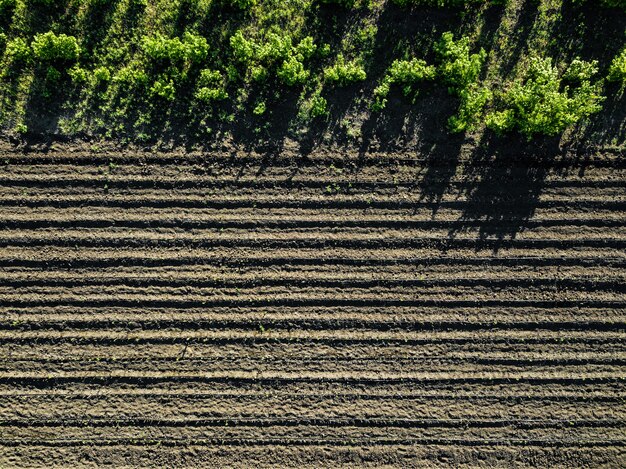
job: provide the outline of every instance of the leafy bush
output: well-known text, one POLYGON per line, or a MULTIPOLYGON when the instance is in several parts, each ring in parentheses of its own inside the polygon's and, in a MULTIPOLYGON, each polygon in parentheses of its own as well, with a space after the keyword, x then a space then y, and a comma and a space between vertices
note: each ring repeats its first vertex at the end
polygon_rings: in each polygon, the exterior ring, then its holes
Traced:
POLYGON ((22 65, 27 63, 31 59, 32 53, 31 49, 24 39, 20 38, 14 38, 6 43, 4 55, 9 65, 22 65))
POLYGON ((315 118, 316 117, 322 117, 328 114, 327 104, 327 100, 321 96, 317 95, 313 96, 311 100, 309 113, 311 117, 315 118))
POLYGON ((415 87, 418 83, 434 79, 436 75, 436 70, 434 66, 427 65, 425 61, 417 59, 408 60, 395 60, 389 68, 385 77, 379 86, 375 88, 374 92, 375 100, 372 109, 376 111, 382 110, 386 106, 387 98, 392 85, 397 85, 401 87, 404 96, 409 97, 412 93, 416 98, 415 87))
POLYGON ((600 97, 600 84, 591 84, 590 78, 597 73, 597 64, 575 60, 561 77, 557 68, 553 66, 550 58, 544 59, 533 57, 530 62, 528 70, 523 78, 515 82, 511 88, 504 94, 503 99, 505 109, 496 111, 487 116, 487 126, 497 132, 502 132, 516 129, 529 138, 536 134, 555 135, 562 132, 567 127, 600 110, 600 104, 604 98, 600 97), (571 81, 575 76, 577 83, 563 86, 563 82, 571 81))
POLYGON ((134 66, 127 66, 122 68, 113 76, 112 81, 117 84, 121 85, 127 88, 135 88, 145 86, 148 82, 148 76, 145 71, 134 66))
POLYGON ((153 84, 149 91, 152 96, 161 98, 167 101, 174 101, 175 97, 176 90, 173 82, 171 79, 159 78, 153 84))
POLYGON ((300 41, 292 52, 297 56, 299 60, 307 60, 311 58, 316 51, 317 47, 312 37, 311 36, 307 36, 300 41))
POLYGON ((613 60, 609 69, 608 77, 607 77, 609 81, 626 83, 626 48, 624 48, 621 53, 616 56, 613 60))
POLYGON ((346 62, 343 55, 339 54, 334 65, 325 69, 324 70, 324 78, 329 82, 338 84, 340 86, 346 86, 350 84, 365 80, 367 75, 360 61, 356 60, 346 62))
POLYGON ((239 62, 245 64, 249 64, 256 54, 257 45, 253 41, 247 40, 244 36, 242 31, 238 30, 230 39, 230 45, 235 59, 239 62))
POLYGON ((439 74, 447 84, 453 87, 453 91, 458 92, 478 79, 483 64, 486 57, 486 52, 482 48, 478 53, 470 54, 470 44, 468 36, 455 41, 451 32, 446 32, 442 36, 439 42, 435 44, 434 48, 440 62, 439 69, 439 74))
POLYGON ((31 45, 34 57, 43 62, 52 62, 73 61, 77 60, 80 54, 80 48, 75 37, 62 34, 57 35, 50 30, 49 32, 35 35, 31 45))
POLYGON ((267 78, 271 70, 275 70, 276 75, 280 81, 289 86, 305 83, 311 73, 304 67, 304 62, 309 59, 315 52, 317 48, 312 37, 307 36, 294 46, 291 36, 271 32, 266 35, 265 41, 258 43, 251 39, 246 39, 241 31, 237 31, 230 39, 230 44, 236 61, 244 66, 246 70, 246 77, 256 81, 261 81, 267 78))
POLYGON ((209 47, 205 38, 201 36, 187 32, 182 36, 182 40, 179 38, 166 38, 160 34, 150 37, 143 37, 142 46, 144 52, 148 58, 155 62, 174 64, 186 63, 191 64, 196 64, 205 60, 208 54, 209 47))
POLYGON ((104 67, 97 67, 93 72, 93 76, 96 82, 99 83, 106 83, 110 81, 111 79, 111 74, 108 68, 104 67))
POLYGON ((452 132, 461 132, 474 129, 482 116, 484 108, 492 99, 492 93, 488 88, 481 87, 476 84, 472 84, 459 92, 461 103, 457 115, 451 117, 448 122, 449 127, 452 132))
POLYGON ((195 95, 198 100, 204 102, 212 102, 227 99, 228 95, 224 88, 224 80, 221 73, 216 70, 204 69, 200 72, 200 76, 198 82, 198 88, 195 95))
POLYGON ((293 46, 291 37, 287 35, 281 35, 271 32, 267 34, 265 42, 256 45, 256 60, 268 64, 274 63, 282 59, 285 59, 292 54, 293 46))
POLYGON ((259 116, 263 115, 266 111, 266 103, 263 101, 259 101, 255 106, 252 111, 254 115, 259 116))
POLYGON ((76 65, 68 70, 68 74, 71 80, 76 84, 81 84, 88 83, 91 76, 88 70, 83 68, 78 65, 76 65))
POLYGON ((283 62, 277 71, 277 75, 280 80, 287 85, 292 86, 296 84, 303 84, 309 76, 310 72, 304 68, 303 63, 294 56, 291 56, 283 62))

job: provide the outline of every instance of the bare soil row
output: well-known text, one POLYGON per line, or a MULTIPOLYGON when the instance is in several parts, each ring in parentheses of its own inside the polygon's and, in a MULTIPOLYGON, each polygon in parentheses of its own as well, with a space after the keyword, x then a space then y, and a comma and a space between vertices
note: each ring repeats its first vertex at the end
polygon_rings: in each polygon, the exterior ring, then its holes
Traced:
POLYGON ((595 155, 473 160, 470 154, 438 161, 411 155, 348 155, 320 153, 303 158, 290 153, 271 157, 250 154, 170 155, 77 152, 11 153, 0 148, 0 435, 0 467, 155 467, 400 467, 555 466, 618 467, 626 465, 626 170, 622 157, 611 151, 595 155))

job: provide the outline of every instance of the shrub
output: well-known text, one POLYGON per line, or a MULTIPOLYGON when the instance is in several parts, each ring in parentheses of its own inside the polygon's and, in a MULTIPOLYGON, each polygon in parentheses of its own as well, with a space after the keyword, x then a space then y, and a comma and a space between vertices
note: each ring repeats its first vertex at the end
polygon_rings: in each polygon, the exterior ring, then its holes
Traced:
POLYGON ((307 60, 311 58, 317 49, 316 45, 313 38, 311 36, 307 36, 300 41, 292 52, 297 56, 299 60, 307 60))
POLYGON ((205 38, 188 32, 182 36, 182 40, 179 38, 167 38, 159 34, 151 37, 144 37, 142 44, 145 55, 155 62, 174 64, 179 64, 183 62, 191 64, 195 63, 199 63, 205 60, 208 54, 208 44, 205 38))
POLYGON ((229 40, 231 48, 233 52, 234 58, 239 62, 244 64, 248 64, 255 57, 256 53, 256 44, 252 41, 246 39, 243 35, 242 31, 238 30, 229 40))
POLYGON ((506 109, 497 111, 487 117, 487 126, 498 132, 503 132, 515 128, 529 138, 536 134, 553 135, 560 133, 567 127, 600 110, 600 104, 603 99, 600 95, 600 84, 591 85, 590 78, 597 73, 597 64, 578 61, 572 64, 564 74, 560 77, 557 68, 552 66, 551 58, 542 59, 535 57, 531 59, 527 72, 522 79, 515 82, 503 97, 506 109), (564 77, 577 76, 578 84, 562 86, 564 77), (580 70, 585 70, 581 75, 580 70))
POLYGON ((303 63, 298 60, 295 56, 291 56, 281 64, 277 71, 278 78, 286 85, 291 86, 304 83, 309 76, 309 71, 305 69, 303 63))
POLYGON ((198 83, 198 88, 195 95, 198 100, 204 102, 209 102, 227 99, 228 95, 224 89, 224 80, 221 73, 216 70, 205 69, 201 71, 198 83))
POLYGON ((292 52, 293 46, 291 37, 287 35, 284 36, 271 32, 267 34, 265 42, 256 46, 256 56, 254 57, 257 62, 264 62, 268 64, 274 63, 282 59, 286 59, 292 52))
POLYGON ((483 48, 477 53, 470 55, 470 44, 468 36, 454 41, 452 32, 446 32, 442 36, 439 42, 435 44, 434 48, 440 61, 439 70, 439 74, 448 85, 452 86, 454 91, 458 93, 459 91, 477 80, 486 57, 486 53, 483 48))
POLYGON ((144 70, 131 66, 127 66, 122 68, 113 76, 112 81, 128 88, 134 88, 143 86, 147 84, 148 80, 148 76, 144 70))
POLYGON ((194 64, 198 64, 207 59, 209 48, 207 40, 202 36, 186 32, 183 35, 182 45, 183 44, 185 60, 194 64))
POLYGON ((342 54, 339 54, 334 65, 325 69, 324 70, 324 78, 329 82, 338 84, 340 86, 346 86, 350 84, 366 80, 366 73, 360 61, 355 60, 348 62, 346 62, 342 54))
POLYGON ((15 38, 6 42, 5 51, 5 57, 10 65, 22 65, 27 63, 31 58, 32 51, 24 39, 20 38, 15 38))
POLYGON ((570 64, 562 76, 563 80, 576 84, 579 84, 589 80, 598 72, 598 62, 596 61, 589 62, 582 60, 579 58, 575 58, 570 64))
POLYGON ((494 111, 490 113, 486 116, 486 126, 491 129, 495 131, 497 134, 501 134, 514 128, 515 124, 515 112, 511 109, 504 109, 506 110, 494 111))
POLYGON ((246 77, 256 81, 264 80, 268 76, 270 71, 275 71, 276 75, 280 81, 289 86, 304 83, 311 73, 305 69, 303 62, 311 57, 317 49, 312 37, 308 36, 302 39, 298 44, 294 46, 291 37, 287 35, 281 35, 271 32, 267 34, 264 42, 258 43, 253 40, 246 39, 241 31, 237 31, 230 39, 230 43, 235 59, 246 68, 246 77))
POLYGON ((46 80, 48 83, 55 84, 61 79, 61 74, 59 70, 52 66, 48 66, 46 70, 46 80))
POLYGON ((616 56, 613 60, 609 69, 608 77, 607 77, 609 81, 626 83, 626 48, 624 48, 621 53, 616 56))
POLYGON ((323 96, 316 95, 311 98, 310 104, 309 115, 314 118, 326 116, 328 113, 327 105, 327 101, 323 96))
POLYGON ((106 83, 110 81, 111 79, 111 74, 109 70, 105 67, 97 67, 93 72, 93 76, 97 83, 106 83))
POLYGON ((68 74, 72 82, 76 84, 83 84, 89 82, 90 76, 89 71, 83 68, 78 65, 76 65, 68 70, 68 74))
POLYGON ((434 66, 427 65, 425 61, 417 59, 413 59, 409 61, 405 60, 395 60, 389 68, 385 77, 379 86, 375 88, 374 93, 375 100, 372 109, 376 111, 382 110, 386 106, 387 100, 387 96, 390 91, 392 85, 396 85, 401 86, 404 97, 408 97, 413 93, 416 98, 415 87, 418 83, 434 79, 436 75, 436 71, 434 66))
POLYGON ((54 62, 73 61, 77 60, 80 54, 80 48, 75 37, 62 34, 57 35, 51 31, 35 35, 31 45, 34 57, 43 62, 54 62))
POLYGON ((161 98, 168 101, 174 101, 175 97, 176 90, 173 82, 171 79, 159 78, 153 84, 149 91, 152 96, 161 98))
POLYGON ((484 108, 492 98, 492 93, 488 88, 481 87, 476 84, 473 84, 463 89, 459 93, 461 103, 457 115, 451 117, 448 122, 451 132, 461 132, 474 129, 478 123, 483 113, 484 108))
POLYGON ((263 115, 266 111, 266 103, 263 101, 259 101, 255 106, 252 111, 254 115, 258 116, 263 115))

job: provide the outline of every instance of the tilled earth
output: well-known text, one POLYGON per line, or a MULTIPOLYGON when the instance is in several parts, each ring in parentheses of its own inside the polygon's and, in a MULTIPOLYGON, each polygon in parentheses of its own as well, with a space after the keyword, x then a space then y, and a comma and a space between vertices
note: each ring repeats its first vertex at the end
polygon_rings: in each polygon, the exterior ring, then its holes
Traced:
POLYGON ((0 467, 143 466, 162 467, 371 466, 415 467, 446 466, 626 466, 626 162, 609 152, 587 158, 535 159, 434 161, 400 156, 341 157, 322 154, 306 158, 290 155, 269 160, 259 157, 96 156, 84 154, 2 154, 0 182, 0 467))

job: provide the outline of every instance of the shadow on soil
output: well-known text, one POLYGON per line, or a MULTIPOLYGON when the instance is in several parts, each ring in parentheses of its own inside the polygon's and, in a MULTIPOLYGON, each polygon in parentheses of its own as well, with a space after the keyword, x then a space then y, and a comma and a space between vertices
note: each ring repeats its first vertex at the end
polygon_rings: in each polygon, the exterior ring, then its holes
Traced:
POLYGON ((547 174, 557 163, 557 157, 560 153, 558 139, 546 139, 529 144, 518 138, 510 137, 506 139, 496 138, 491 134, 486 133, 469 158, 463 169, 463 181, 458 190, 459 197, 466 198, 460 218, 461 224, 450 231, 449 235, 452 239, 460 232, 477 230, 478 248, 482 240, 495 240, 494 250, 498 250, 501 244, 508 239, 513 239, 526 228, 529 220, 534 214, 540 202, 539 198, 544 187, 547 174))

